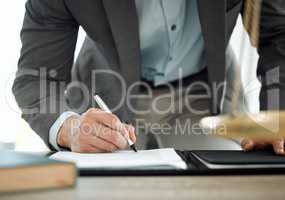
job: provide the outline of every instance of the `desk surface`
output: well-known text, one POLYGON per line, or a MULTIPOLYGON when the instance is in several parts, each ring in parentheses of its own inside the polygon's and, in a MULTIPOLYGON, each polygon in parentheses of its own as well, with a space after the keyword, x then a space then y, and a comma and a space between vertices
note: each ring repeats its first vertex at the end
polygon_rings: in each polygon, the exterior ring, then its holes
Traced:
POLYGON ((202 177, 198 176, 176 177, 101 177, 79 178, 76 188, 70 189, 27 193, 22 193, 5 195, 0 196, 0 200, 47 200, 54 199, 75 200, 96 199, 100 200, 105 199, 123 199, 125 200, 144 199, 209 199, 213 200, 217 199, 221 200, 236 199, 256 199, 260 200, 271 199, 285 199, 285 175, 280 176, 276 175, 274 176, 206 176, 202 177))

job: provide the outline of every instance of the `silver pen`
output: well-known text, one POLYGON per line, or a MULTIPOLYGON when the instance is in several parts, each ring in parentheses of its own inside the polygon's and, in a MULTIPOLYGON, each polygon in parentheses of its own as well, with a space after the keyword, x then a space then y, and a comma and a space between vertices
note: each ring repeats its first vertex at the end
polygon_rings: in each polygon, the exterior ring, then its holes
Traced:
MULTIPOLYGON (((102 110, 108 113, 112 113, 111 111, 99 95, 95 95, 94 98, 95 101, 102 110)), ((129 137, 124 136, 129 146, 133 151, 137 152, 137 150, 134 143, 131 141, 129 137)))

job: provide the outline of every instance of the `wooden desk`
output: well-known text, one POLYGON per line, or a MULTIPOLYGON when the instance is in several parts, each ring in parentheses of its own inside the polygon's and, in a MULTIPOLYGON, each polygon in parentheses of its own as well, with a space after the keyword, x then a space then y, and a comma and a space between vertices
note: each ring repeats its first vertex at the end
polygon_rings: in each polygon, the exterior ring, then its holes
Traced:
POLYGON ((12 194, 0 196, 0 200, 54 200, 58 199, 65 200, 87 200, 120 199, 128 200, 141 199, 188 199, 209 199, 214 200, 243 199, 256 199, 261 200, 270 199, 275 200, 280 199, 285 200, 285 175, 279 176, 206 176, 202 177, 198 176, 176 177, 101 177, 79 178, 77 187, 73 189, 27 193, 12 194))

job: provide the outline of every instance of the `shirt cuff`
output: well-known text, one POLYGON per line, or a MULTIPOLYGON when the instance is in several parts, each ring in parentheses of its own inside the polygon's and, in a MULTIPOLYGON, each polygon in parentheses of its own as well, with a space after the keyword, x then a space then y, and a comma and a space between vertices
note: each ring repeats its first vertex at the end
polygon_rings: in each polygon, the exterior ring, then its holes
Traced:
POLYGON ((51 127, 49 131, 49 143, 58 151, 62 151, 66 149, 61 148, 57 143, 57 139, 59 131, 63 124, 65 120, 69 118, 70 117, 75 116, 79 116, 79 114, 69 111, 63 112, 60 116, 54 123, 51 127))

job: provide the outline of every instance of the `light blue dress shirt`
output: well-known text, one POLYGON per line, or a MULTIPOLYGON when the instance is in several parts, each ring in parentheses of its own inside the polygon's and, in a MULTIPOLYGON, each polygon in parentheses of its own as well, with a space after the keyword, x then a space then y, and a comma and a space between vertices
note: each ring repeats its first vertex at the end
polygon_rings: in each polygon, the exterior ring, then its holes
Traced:
POLYGON ((136 0, 137 11, 139 20, 141 53, 142 63, 142 77, 153 82, 155 86, 159 85, 179 79, 201 71, 205 65, 205 57, 204 44, 199 17, 197 5, 197 0, 136 0), (182 71, 182 77, 179 76, 179 71, 182 71))
MULTIPOLYGON (((198 12, 197 4, 197 0, 135 0, 136 4, 139 22, 142 65, 142 78, 153 82, 155 86, 167 83, 199 72, 205 67, 205 58, 204 45, 198 12)), ((49 134, 49 140, 51 145, 57 150, 61 150, 57 143, 57 138, 58 132, 65 120, 70 117, 78 114, 71 112, 64 112, 56 121, 51 128, 49 134)))

